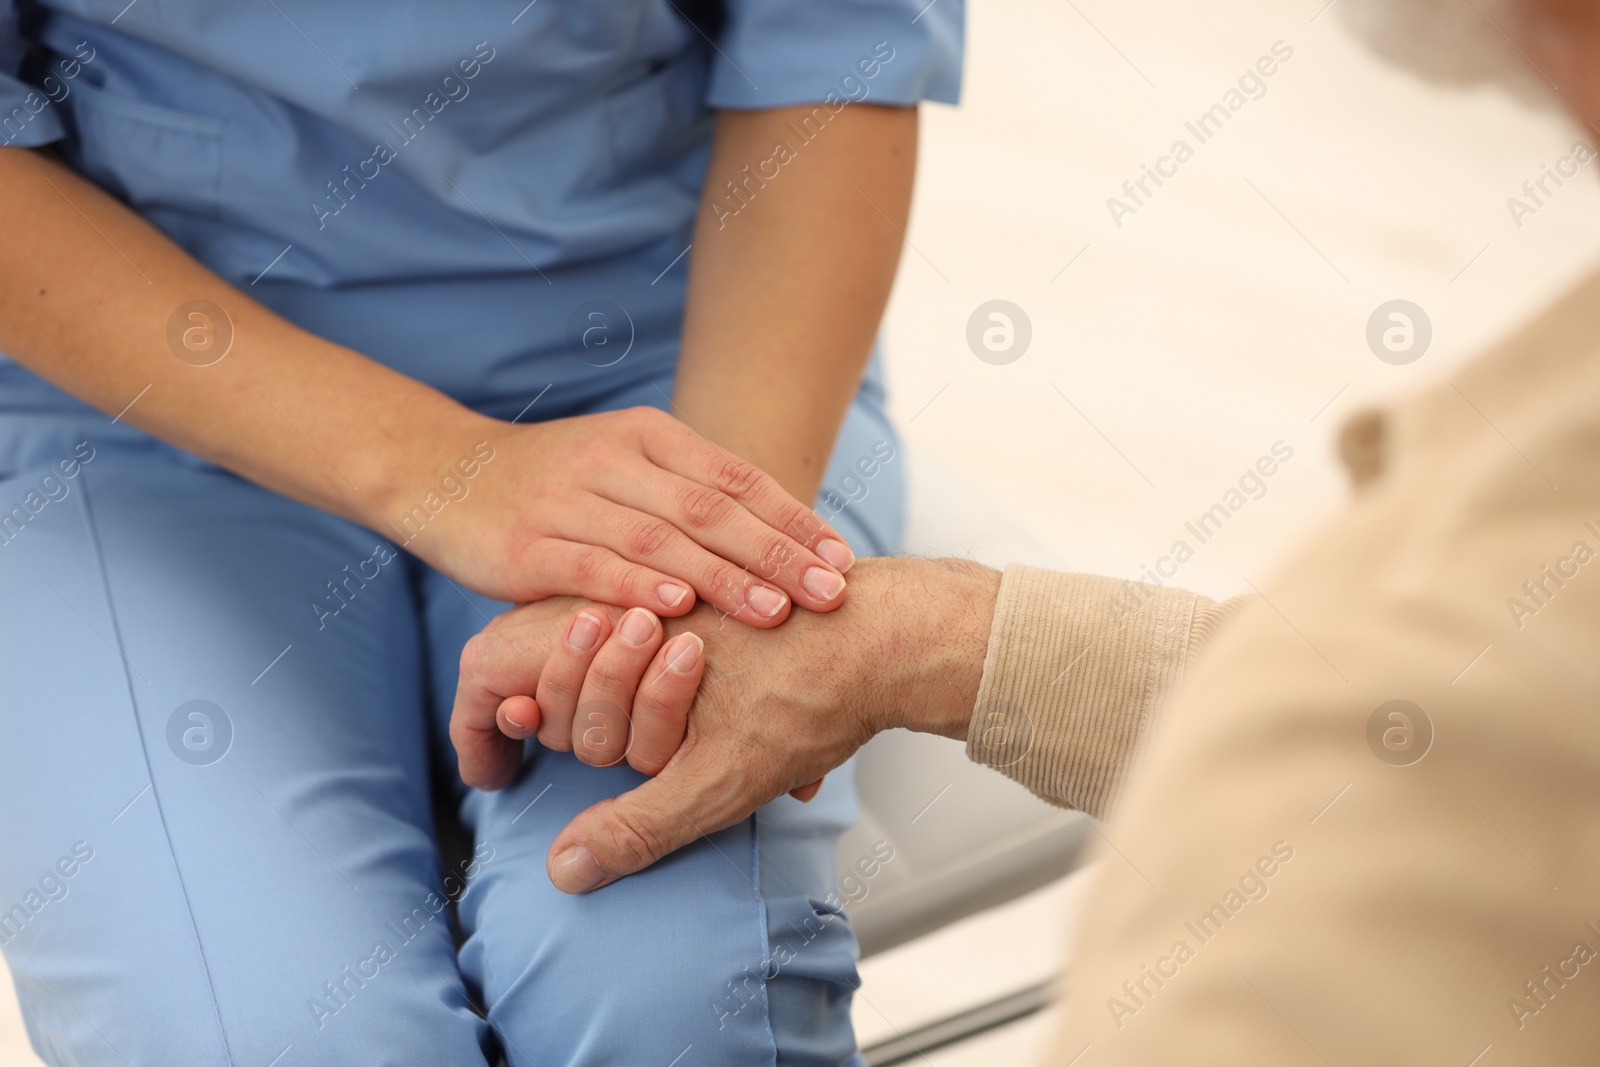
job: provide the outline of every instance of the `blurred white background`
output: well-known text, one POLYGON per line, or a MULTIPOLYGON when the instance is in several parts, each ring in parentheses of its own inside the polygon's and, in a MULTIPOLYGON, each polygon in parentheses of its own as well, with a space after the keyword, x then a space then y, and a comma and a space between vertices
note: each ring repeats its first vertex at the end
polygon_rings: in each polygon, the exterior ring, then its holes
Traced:
MULTIPOLYGON (((1279 439, 1294 447, 1294 459, 1177 574, 1176 583, 1219 597, 1260 584, 1346 497, 1334 439, 1349 415, 1445 379, 1596 266, 1600 256, 1600 166, 1590 165, 1519 228, 1506 203, 1586 135, 1561 115, 1531 111, 1497 89, 1454 90, 1428 85, 1376 58, 1344 28, 1337 0, 978 0, 970 5, 965 97, 960 109, 926 108, 918 195, 886 331, 895 412, 912 454, 952 469, 973 487, 972 509, 1003 509, 1033 542, 1031 562, 1135 578, 1279 439), (1294 52, 1251 100, 1133 215, 1115 225, 1105 202, 1180 139, 1197 144, 1183 124, 1195 120, 1280 40, 1294 52), (1368 317, 1390 299, 1413 300, 1432 319, 1433 345, 1417 363, 1395 367, 1376 358, 1365 342, 1368 317), (1022 359, 1001 367, 976 359, 965 338, 968 315, 988 299, 1009 299, 1030 316, 1034 338, 1022 359)), ((1065 943, 1084 878, 1080 877, 865 963, 856 1023, 864 1045, 1010 992, 1070 965, 1065 943)), ((1035 1061, 1054 1024, 1053 1011, 915 1061, 927 1067, 972 1067, 1035 1061)))
MULTIPOLYGON (((1452 91, 1426 85, 1368 55, 1324 0, 973 0, 963 106, 925 108, 922 165, 908 244, 885 330, 896 412, 914 460, 955 471, 968 485, 973 512, 1004 511, 1028 535, 1030 561, 1134 577, 1280 439, 1295 449, 1263 499, 1249 503, 1175 578, 1213 596, 1235 593, 1268 575, 1345 497, 1332 439, 1350 413, 1440 380, 1557 295, 1600 259, 1600 165, 1591 165, 1519 229, 1505 203, 1584 135, 1560 117, 1529 111, 1496 90, 1452 91), (1294 51, 1253 99, 1135 214, 1115 227, 1105 202, 1188 132, 1184 130, 1280 40, 1294 51), (1377 305, 1399 297, 1419 304, 1433 321, 1433 347, 1411 366, 1386 365, 1366 347, 1366 323, 1377 305), (966 345, 967 319, 979 304, 998 297, 1022 306, 1032 323, 1032 346, 1009 366, 982 363, 966 345)), ((866 963, 856 1019, 864 1043, 997 996, 1065 967, 1063 909, 1081 893, 1081 877, 866 963)), ((1029 1062, 1051 1023, 1049 1013, 919 1060, 928 1067, 1029 1062)), ((10 996, 0 1002, 0 1064, 32 1064, 10 996)))

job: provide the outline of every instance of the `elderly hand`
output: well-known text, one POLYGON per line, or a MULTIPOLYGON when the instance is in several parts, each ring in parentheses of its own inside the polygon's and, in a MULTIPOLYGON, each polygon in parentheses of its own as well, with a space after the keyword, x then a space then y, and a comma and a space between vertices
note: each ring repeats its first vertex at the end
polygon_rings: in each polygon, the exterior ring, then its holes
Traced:
POLYGON ((705 608, 663 625, 651 614, 568 601, 528 605, 502 615, 467 646, 451 729, 467 784, 496 789, 516 772, 523 737, 575 751, 585 762, 603 765, 625 760, 654 780, 581 813, 554 841, 548 868, 555 886, 569 892, 584 892, 641 869, 699 836, 738 822, 775 797, 805 787, 845 761, 877 731, 899 725, 963 738, 978 685, 998 574, 961 561, 863 560, 852 573, 851 600, 829 616, 798 612, 777 632, 730 625, 705 608))

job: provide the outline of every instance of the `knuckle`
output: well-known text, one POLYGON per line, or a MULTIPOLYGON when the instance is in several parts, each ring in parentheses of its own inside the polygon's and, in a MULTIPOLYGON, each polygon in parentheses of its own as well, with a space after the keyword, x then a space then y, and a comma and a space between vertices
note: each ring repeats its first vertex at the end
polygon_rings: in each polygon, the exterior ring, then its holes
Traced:
POLYGON ((636 558, 641 557, 647 558, 656 556, 670 543, 674 534, 673 528, 664 522, 656 521, 645 521, 636 524, 627 531, 625 540, 629 553, 636 558))
POLYGON ((585 586, 592 586, 599 583, 606 575, 609 569, 610 555, 602 549, 592 548, 579 553, 574 562, 573 567, 574 576, 585 586))
POLYGON ((578 693, 578 686, 575 681, 558 673, 548 673, 540 679, 535 700, 544 708, 548 705, 565 706, 575 699, 578 693))
POLYGON ((624 689, 632 682, 637 680, 635 676, 630 678, 630 672, 625 664, 613 661, 597 659, 591 666, 588 675, 588 681, 593 687, 611 695, 624 689))
POLYGON ((679 502, 684 523, 692 528, 703 529, 724 522, 734 504, 720 489, 703 486, 692 486, 684 491, 679 502))
POLYGON ((779 536, 770 540, 761 553, 756 571, 759 577, 769 580, 775 577, 792 563, 797 555, 793 542, 786 537, 779 536))
POLYGON ((761 471, 755 465, 731 455, 722 457, 714 463, 712 471, 712 483, 723 493, 737 500, 742 499, 754 492, 761 483, 763 476, 761 471))
POLYGON ((640 590, 647 584, 644 580, 647 572, 626 564, 619 564, 612 575, 609 584, 611 598, 629 604, 635 603, 643 599, 640 590))
POLYGON ((822 526, 812 511, 801 506, 789 506, 785 505, 781 528, 785 534, 803 546, 810 546, 822 535, 822 526))
POLYGON ((658 738, 654 739, 635 737, 626 754, 627 763, 639 772, 653 777, 662 773, 673 757, 675 749, 673 745, 658 738))
POLYGON ((703 588, 711 593, 706 598, 720 609, 731 614, 739 611, 745 605, 748 573, 719 560, 706 569, 703 580, 703 588))
POLYGON ((663 830, 642 819, 626 808, 619 808, 613 810, 613 817, 610 821, 611 837, 618 851, 632 867, 643 866, 666 854, 670 847, 669 838, 663 830))
POLYGON ((670 416, 657 408, 646 405, 639 405, 625 410, 620 414, 627 426, 636 431, 642 432, 661 427, 665 421, 670 421, 670 416))
POLYGON ((467 640, 462 649, 459 664, 459 678, 462 683, 477 683, 488 664, 488 645, 491 638, 487 632, 480 632, 467 640))
POLYGON ((636 717, 654 722, 662 722, 672 718, 676 715, 674 703, 668 695, 663 693, 657 685, 643 684, 634 698, 634 710, 636 717))

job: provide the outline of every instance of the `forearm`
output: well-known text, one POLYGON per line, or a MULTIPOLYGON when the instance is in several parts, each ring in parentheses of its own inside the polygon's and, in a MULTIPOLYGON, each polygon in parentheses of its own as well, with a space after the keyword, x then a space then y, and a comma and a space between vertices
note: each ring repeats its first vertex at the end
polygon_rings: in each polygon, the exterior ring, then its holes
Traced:
POLYGON ((863 678, 882 679, 883 693, 874 695, 875 729, 905 728, 965 741, 980 686, 1001 576, 1000 572, 968 560, 903 558, 862 561, 852 573, 852 598, 844 610, 856 613, 862 632, 867 635, 859 662, 863 678))
POLYGON ((450 462, 452 450, 470 449, 483 420, 426 386, 295 326, 229 285, 125 206, 43 152, 0 148, 0 186, 8 200, 7 239, 0 246, 0 348, 22 365, 111 415, 213 461, 259 484, 355 521, 381 526, 393 500, 404 499, 404 472, 450 462), (193 301, 208 301, 226 314, 189 320, 177 310, 193 301), (231 329, 232 339, 223 358, 215 359, 231 329))
POLYGON ((675 401, 679 415, 713 440, 766 470, 800 500, 813 500, 875 338, 896 270, 910 203, 916 154, 917 110, 851 104, 836 114, 806 142, 798 132, 812 106, 720 114, 695 236, 675 401))
POLYGON ((1246 601, 1241 597, 1219 604, 1190 592, 1095 576, 1013 566, 1002 574, 968 561, 900 559, 878 563, 854 576, 855 590, 849 609, 859 609, 870 640, 860 666, 863 678, 887 678, 878 730, 898 726, 966 741, 971 758, 1002 771, 1053 802, 1103 816, 1125 780, 1163 700, 1181 680, 1187 668, 1246 601))
POLYGON ((969 756, 1006 774, 1052 802, 1104 817, 1119 794, 1166 699, 1182 680, 1191 664, 1247 601, 1240 597, 1220 604, 1186 590, 1015 565, 1007 569, 999 586, 983 671, 967 737, 969 756))

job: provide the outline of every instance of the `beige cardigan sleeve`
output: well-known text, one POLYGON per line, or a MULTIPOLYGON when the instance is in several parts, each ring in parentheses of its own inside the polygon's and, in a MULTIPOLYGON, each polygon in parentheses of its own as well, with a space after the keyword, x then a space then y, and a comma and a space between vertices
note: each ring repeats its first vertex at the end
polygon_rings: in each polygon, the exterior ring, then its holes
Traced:
POLYGON ((1249 599, 1240 596, 1221 603, 1183 590, 1096 576, 1014 565, 1005 570, 998 595, 979 691, 969 727, 967 752, 972 759, 1001 771, 1048 801, 1101 817, 1112 804, 1163 697, 1182 679, 1186 665, 1249 599))

